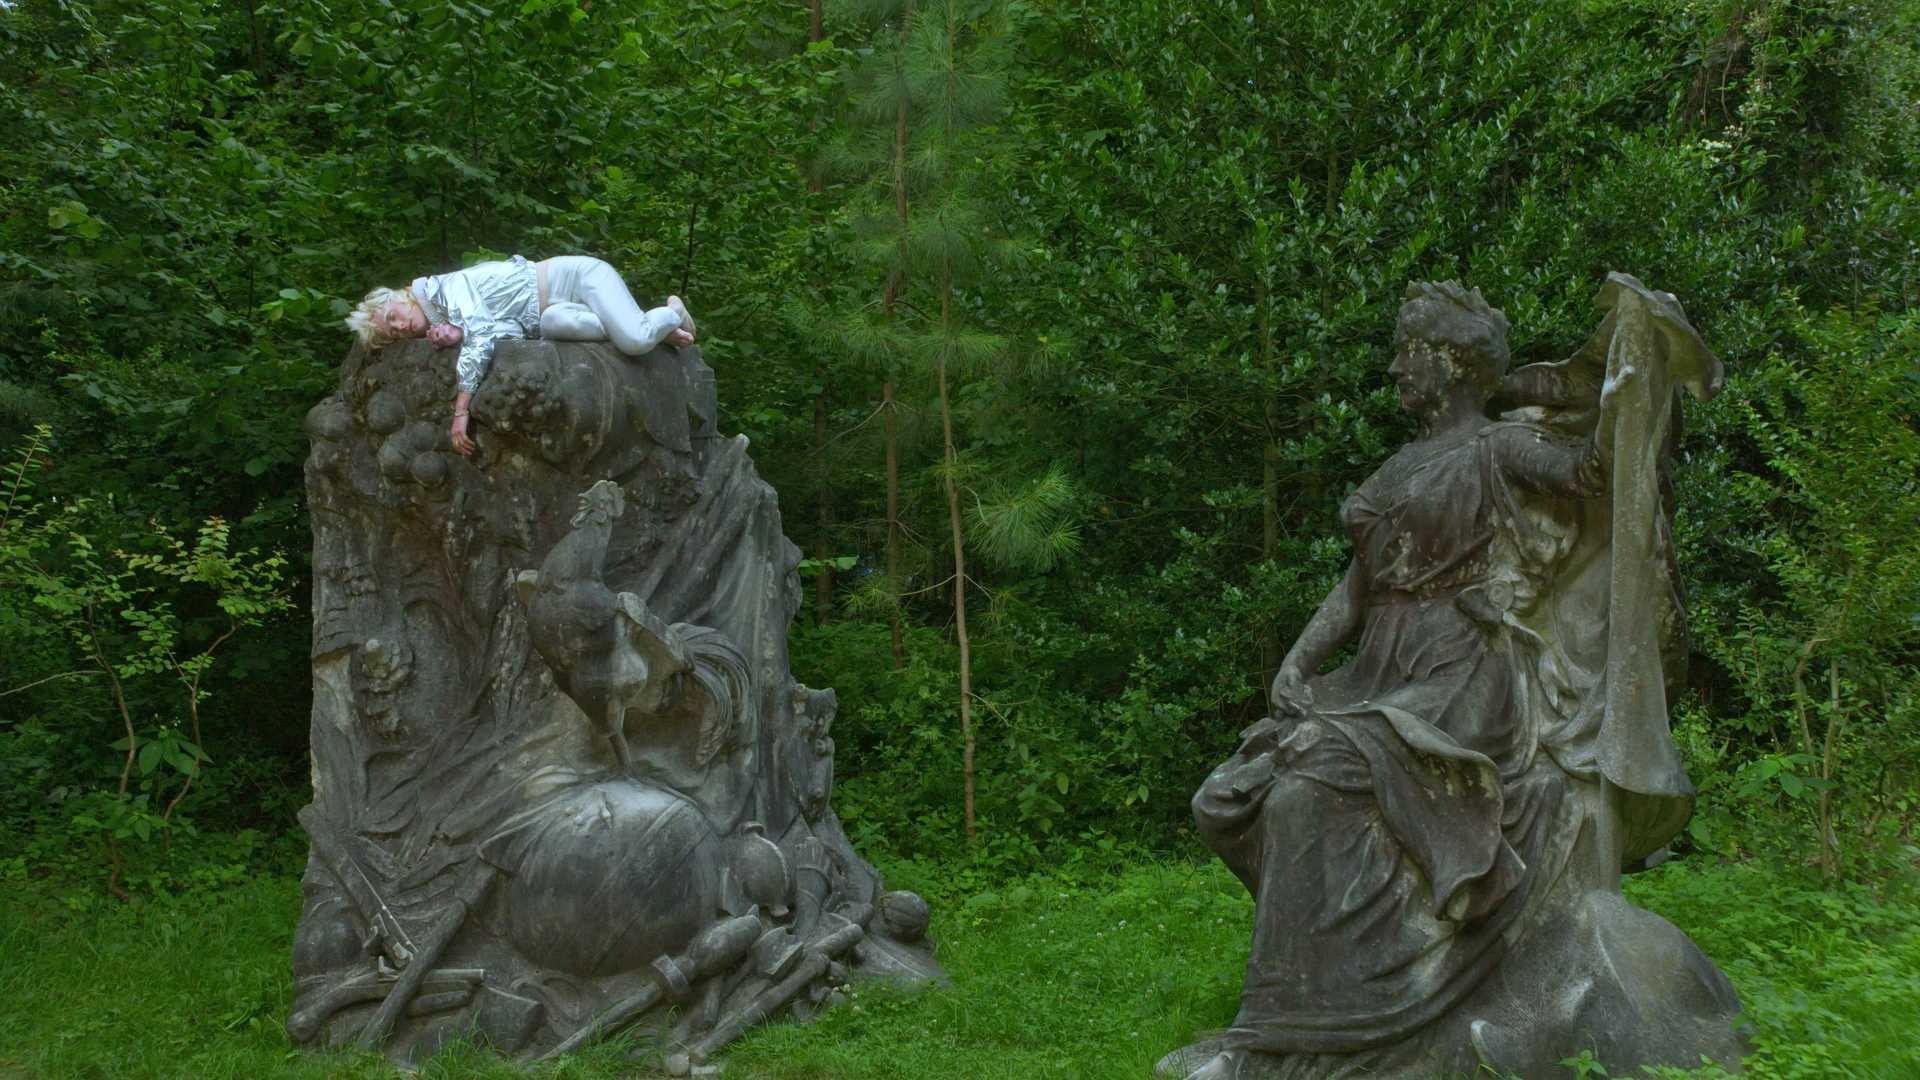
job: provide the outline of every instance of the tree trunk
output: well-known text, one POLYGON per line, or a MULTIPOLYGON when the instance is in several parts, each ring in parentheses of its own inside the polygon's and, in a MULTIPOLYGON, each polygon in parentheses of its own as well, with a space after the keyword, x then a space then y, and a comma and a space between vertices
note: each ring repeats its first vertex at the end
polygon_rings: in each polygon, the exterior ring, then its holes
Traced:
MULTIPOLYGON (((99 632, 95 623, 93 606, 89 604, 84 610, 88 644, 94 663, 104 672, 108 680, 116 713, 121 720, 127 743, 127 751, 118 780, 117 795, 123 803, 128 796, 131 776, 135 767, 139 745, 136 732, 119 674, 107 659, 99 639, 99 632)), ((105 839, 110 865, 110 875, 105 889, 118 899, 125 900, 130 897, 119 883, 124 868, 118 842, 109 832, 105 839)))
POLYGON ((682 271, 680 276, 679 291, 683 295, 689 292, 689 283, 695 256, 695 240, 697 228, 697 220, 698 204, 690 201, 688 209, 688 219, 686 248, 682 271))
POLYGON ((896 670, 904 668, 906 664, 903 627, 898 605, 901 588, 900 569, 901 543, 899 519, 899 475, 897 417, 894 395, 894 382, 890 379, 883 383, 882 402, 885 449, 885 469, 887 512, 886 569, 889 587, 894 593, 894 602, 890 614, 891 642, 893 665, 896 670))
POLYGON ((1832 780, 1837 742, 1843 722, 1840 687, 1840 660, 1836 655, 1829 665, 1829 715, 1819 773, 1822 783, 1818 798, 1818 807, 1823 847, 1823 870, 1829 881, 1838 878, 1840 857, 1837 838, 1833 825, 1832 798, 1832 780))
MULTIPOLYGON (((945 346, 943 345, 936 371, 943 434, 944 484, 947 500, 954 557, 953 606, 959 655, 959 707, 963 740, 963 820, 966 833, 970 838, 976 834, 974 761, 976 746, 971 707, 972 691, 969 636, 966 609, 966 588, 967 580, 962 513, 956 477, 957 462, 948 389, 945 346)), ((950 273, 943 275, 941 301, 941 331, 944 338, 949 333, 951 278, 950 273)))
MULTIPOLYGON (((904 668, 906 663, 903 626, 899 608, 899 599, 902 588, 900 571, 899 475, 897 414, 894 381, 890 377, 883 382, 883 409, 886 469, 887 524, 887 574, 889 587, 893 592, 890 625, 893 662, 896 670, 904 668)), ((908 101, 903 97, 897 104, 893 151, 893 187, 899 235, 896 268, 888 280, 883 300, 883 314, 890 326, 894 322, 896 302, 906 282, 906 251, 910 208, 905 160, 908 131, 908 101)), ((904 51, 912 17, 912 7, 909 3, 901 15, 900 48, 904 51)))
MULTIPOLYGON (((823 362, 818 367, 819 388, 814 401, 814 453, 816 520, 814 555, 818 568, 814 586, 816 625, 824 626, 830 620, 835 583, 832 536, 834 522, 832 481, 827 459, 828 425, 829 366, 823 362)), ((805 175, 810 230, 817 235, 821 227, 818 210, 823 185, 817 169, 809 168, 805 159, 797 162, 805 175)), ((809 44, 819 43, 824 38, 822 0, 810 0, 809 44)), ((814 299, 818 303, 823 291, 822 282, 817 278, 810 283, 814 299)), ((809 126, 816 132, 820 122, 817 113, 809 126)))
POLYGON ((259 86, 264 87, 268 80, 268 71, 263 39, 257 15, 255 0, 247 0, 245 11, 250 47, 250 60, 259 86))
POLYGON ((823 364, 819 370, 821 385, 814 402, 814 445, 813 452, 816 487, 816 531, 814 552, 817 568, 814 586, 816 625, 824 626, 830 620, 835 582, 832 543, 833 516, 831 472, 827 465, 828 430, 827 369, 823 364))

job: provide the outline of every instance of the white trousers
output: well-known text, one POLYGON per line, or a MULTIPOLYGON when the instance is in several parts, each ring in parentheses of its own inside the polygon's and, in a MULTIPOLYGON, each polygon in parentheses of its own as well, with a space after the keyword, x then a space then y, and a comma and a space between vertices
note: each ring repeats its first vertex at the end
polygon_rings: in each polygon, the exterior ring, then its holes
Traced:
POLYGON ((584 256, 558 256, 545 261, 549 305, 541 312, 541 337, 559 341, 610 340, 623 354, 640 355, 650 351, 681 325, 672 309, 664 306, 642 310, 615 269, 600 259, 584 256))

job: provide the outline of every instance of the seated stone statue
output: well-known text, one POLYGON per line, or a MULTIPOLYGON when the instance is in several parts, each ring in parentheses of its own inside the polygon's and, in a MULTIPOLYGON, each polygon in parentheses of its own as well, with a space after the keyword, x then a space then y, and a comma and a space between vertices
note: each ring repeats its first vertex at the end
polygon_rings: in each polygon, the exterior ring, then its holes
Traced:
POLYGON ((1355 556, 1283 661, 1271 690, 1272 715, 1244 731, 1239 749, 1208 776, 1192 801, 1201 834, 1255 896, 1256 918, 1239 1014, 1231 1030, 1168 1056, 1161 1073, 1196 1079, 1384 1075, 1550 1074, 1561 1059, 1590 1049, 1612 1067, 1738 1059, 1737 1000, 1728 981, 1677 928, 1621 898, 1618 876, 1662 848, 1687 820, 1693 795, 1668 729, 1666 687, 1685 627, 1669 542, 1665 468, 1680 386, 1703 398, 1718 389, 1721 370, 1672 297, 1615 273, 1598 296, 1607 316, 1589 342, 1567 361, 1508 372, 1505 315, 1456 282, 1411 284, 1399 314, 1391 376, 1423 430, 1358 487, 1340 513, 1355 556), (1498 421, 1488 417, 1496 395, 1521 406, 1498 421), (1318 669, 1347 643, 1352 658, 1326 675, 1318 669))

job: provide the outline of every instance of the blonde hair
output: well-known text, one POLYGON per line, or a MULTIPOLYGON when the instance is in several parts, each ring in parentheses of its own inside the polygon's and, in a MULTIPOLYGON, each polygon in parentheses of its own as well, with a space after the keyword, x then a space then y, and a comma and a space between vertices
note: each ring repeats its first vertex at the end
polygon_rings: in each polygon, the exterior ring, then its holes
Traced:
POLYGON ((395 337, 387 329, 382 318, 385 310, 391 303, 408 299, 409 293, 405 287, 397 289, 381 286, 369 291, 355 309, 345 317, 344 324, 366 346, 376 348, 389 344, 395 337))

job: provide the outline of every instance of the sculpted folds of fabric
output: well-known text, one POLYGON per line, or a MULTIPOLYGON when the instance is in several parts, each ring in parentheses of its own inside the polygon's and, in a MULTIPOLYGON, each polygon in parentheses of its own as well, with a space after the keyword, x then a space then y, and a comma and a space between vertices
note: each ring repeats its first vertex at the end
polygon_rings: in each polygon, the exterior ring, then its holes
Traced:
MULTIPOLYGON (((1612 1066, 1738 1060, 1737 1001, 1724 977, 1676 928, 1620 899, 1618 876, 1664 846, 1686 822, 1693 794, 1667 726, 1667 683, 1684 651, 1684 614, 1670 547, 1667 467, 1681 387, 1703 398, 1718 389, 1719 367, 1672 298, 1616 273, 1597 298, 1606 315, 1592 338, 1567 361, 1521 368, 1503 380, 1509 413, 1424 436, 1389 459, 1346 502, 1341 520, 1355 554, 1349 594, 1362 598, 1350 661, 1309 679, 1288 705, 1246 731, 1238 751, 1209 775, 1192 801, 1200 831, 1255 896, 1257 914, 1239 1016, 1226 1033, 1169 1056, 1162 1073, 1200 1078, 1466 1074, 1482 1067, 1533 1076, 1588 1048, 1612 1066)), ((1498 311, 1471 315, 1505 334, 1498 311)))

